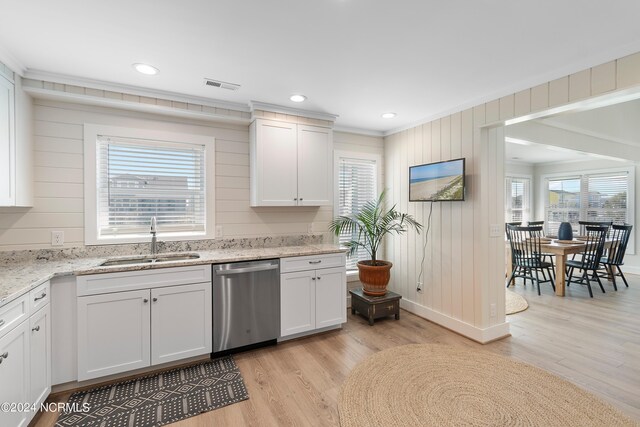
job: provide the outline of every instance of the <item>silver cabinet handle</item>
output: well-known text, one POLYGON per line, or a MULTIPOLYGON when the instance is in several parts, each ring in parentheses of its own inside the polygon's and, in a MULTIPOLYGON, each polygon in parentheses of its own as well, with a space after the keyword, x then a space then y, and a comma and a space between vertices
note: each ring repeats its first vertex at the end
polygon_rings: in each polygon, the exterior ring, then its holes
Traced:
POLYGON ((157 296, 156 298, 155 296, 152 300, 153 302, 157 302, 158 300, 157 296))
POLYGON ((9 353, 7 352, 3 353, 1 356, 0 354, 0 358, 4 359, 8 358, 9 353))
POLYGON ((303 198, 298 199, 301 201, 303 201, 303 198))
POLYGON ((312 281, 313 279, 315 282, 316 278, 317 277, 312 277, 312 281))
POLYGON ((148 303, 149 301, 149 300, 145 298, 144 300, 143 298, 143 303, 148 303))
POLYGON ((222 275, 227 275, 249 273, 262 271, 273 270, 278 268, 278 264, 264 264, 266 265, 261 265, 253 267, 240 268, 226 269, 215 269, 215 275, 219 276, 222 275))
POLYGON ((46 295, 46 292, 43 292, 41 296, 34 298, 34 301, 37 301, 46 297, 47 293, 46 295))
POLYGON ((4 319, 0 319, 0 326, 1 326, 5 324, 5 320, 4 319))
POLYGON ((319 260, 315 261, 309 261, 309 264, 319 264, 323 261, 322 260, 319 260))
POLYGON ((317 280, 321 280, 321 277, 319 276, 318 275, 317 280))
POLYGON ((294 201, 298 201, 298 198, 294 198, 294 201))
POLYGON ((37 326, 33 328, 32 327, 32 331, 38 332, 39 330, 40 332, 40 327, 39 325, 37 326))

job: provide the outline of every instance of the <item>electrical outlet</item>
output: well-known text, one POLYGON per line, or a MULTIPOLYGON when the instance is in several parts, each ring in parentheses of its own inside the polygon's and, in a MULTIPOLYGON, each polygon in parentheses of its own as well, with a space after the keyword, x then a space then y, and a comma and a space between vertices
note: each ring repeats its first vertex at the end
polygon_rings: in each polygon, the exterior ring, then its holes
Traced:
POLYGON ((500 237, 503 235, 502 226, 501 228, 500 224, 491 224, 490 227, 490 237, 500 237))
POLYGON ((62 231, 52 231, 51 234, 51 245, 54 246, 63 246, 64 244, 64 232, 62 231))
POLYGON ((490 317, 492 317, 492 318, 497 316, 496 304, 494 303, 493 302, 490 306, 490 317))
POLYGON ((215 227, 215 237, 218 238, 222 238, 224 235, 223 226, 219 225, 215 227))
POLYGON ((314 223, 309 223, 308 226, 308 234, 313 234, 314 230, 314 223))

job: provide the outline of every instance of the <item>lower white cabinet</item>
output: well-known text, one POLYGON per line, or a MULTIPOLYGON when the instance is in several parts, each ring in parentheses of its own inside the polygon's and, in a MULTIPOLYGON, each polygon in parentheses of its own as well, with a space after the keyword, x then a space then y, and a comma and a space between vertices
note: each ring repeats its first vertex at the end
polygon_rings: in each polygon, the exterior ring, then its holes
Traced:
POLYGON ((81 381, 149 366, 150 362, 150 290, 145 290, 122 292, 79 297, 77 302, 78 312, 78 380, 81 381))
POLYGON ((288 258, 281 262, 281 338, 342 324, 346 321, 346 271, 344 254, 338 254, 336 259, 336 254, 313 257, 306 257, 288 258), (309 269, 309 266, 326 265, 341 265, 338 267, 309 269))
POLYGON ((30 317, 29 324, 29 347, 30 359, 29 363, 30 369, 30 397, 29 401, 39 407, 47 398, 51 390, 51 314, 50 303, 46 305, 30 317))
POLYGON ((151 361, 152 365, 178 360, 211 352, 212 346, 212 323, 211 284, 195 284, 153 289, 151 291, 152 302, 151 317, 151 361))
POLYGON ((7 305, 0 310, 0 320, 10 324, 8 328, 0 330, 0 403, 9 403, 8 411, 0 411, 0 427, 26 426, 36 414, 51 391, 51 312, 48 300, 42 304, 42 293, 48 294, 49 283, 47 282, 7 305), (10 323, 12 319, 20 319, 20 322, 10 323))
MULTIPOLYGON (((26 320, 0 338, 0 403, 8 403, 23 404, 29 401, 29 389, 30 385, 29 368, 29 321, 26 320)), ((19 411, 0 411, 0 425, 10 427, 27 425, 30 419, 31 412, 19 411)))
POLYGON ((82 381, 209 353, 212 346, 211 282, 82 296, 77 298, 78 322, 78 380, 82 381))

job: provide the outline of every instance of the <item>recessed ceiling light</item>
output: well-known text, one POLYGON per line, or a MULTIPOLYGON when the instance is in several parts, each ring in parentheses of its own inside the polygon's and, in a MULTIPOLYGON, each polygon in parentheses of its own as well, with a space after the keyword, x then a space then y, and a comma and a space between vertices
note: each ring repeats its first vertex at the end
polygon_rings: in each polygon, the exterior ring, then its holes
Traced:
POLYGON ((299 94, 293 94, 295 95, 291 95, 290 98, 291 101, 299 103, 304 101, 307 99, 306 96, 299 94))
POLYGON ((143 74, 148 75, 153 75, 158 74, 159 70, 156 68, 150 65, 141 63, 137 63, 133 64, 133 66, 137 71, 143 74))
POLYGON ((385 119, 390 119, 396 117, 397 114, 393 112, 386 112, 388 113, 383 113, 381 117, 385 119))

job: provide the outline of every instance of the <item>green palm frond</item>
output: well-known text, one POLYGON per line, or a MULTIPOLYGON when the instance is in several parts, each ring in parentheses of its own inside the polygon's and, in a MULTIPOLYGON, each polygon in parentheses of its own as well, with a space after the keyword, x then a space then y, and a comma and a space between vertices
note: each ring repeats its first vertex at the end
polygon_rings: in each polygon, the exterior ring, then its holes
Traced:
POLYGON ((378 251, 385 235, 393 233, 399 235, 405 233, 410 227, 419 234, 423 226, 410 215, 398 212, 395 205, 385 211, 385 202, 386 194, 384 190, 376 200, 371 200, 363 205, 360 211, 350 216, 339 216, 330 222, 329 229, 337 236, 344 234, 357 235, 357 237, 346 243, 350 255, 354 255, 359 248, 363 248, 368 252, 375 266, 378 251))

